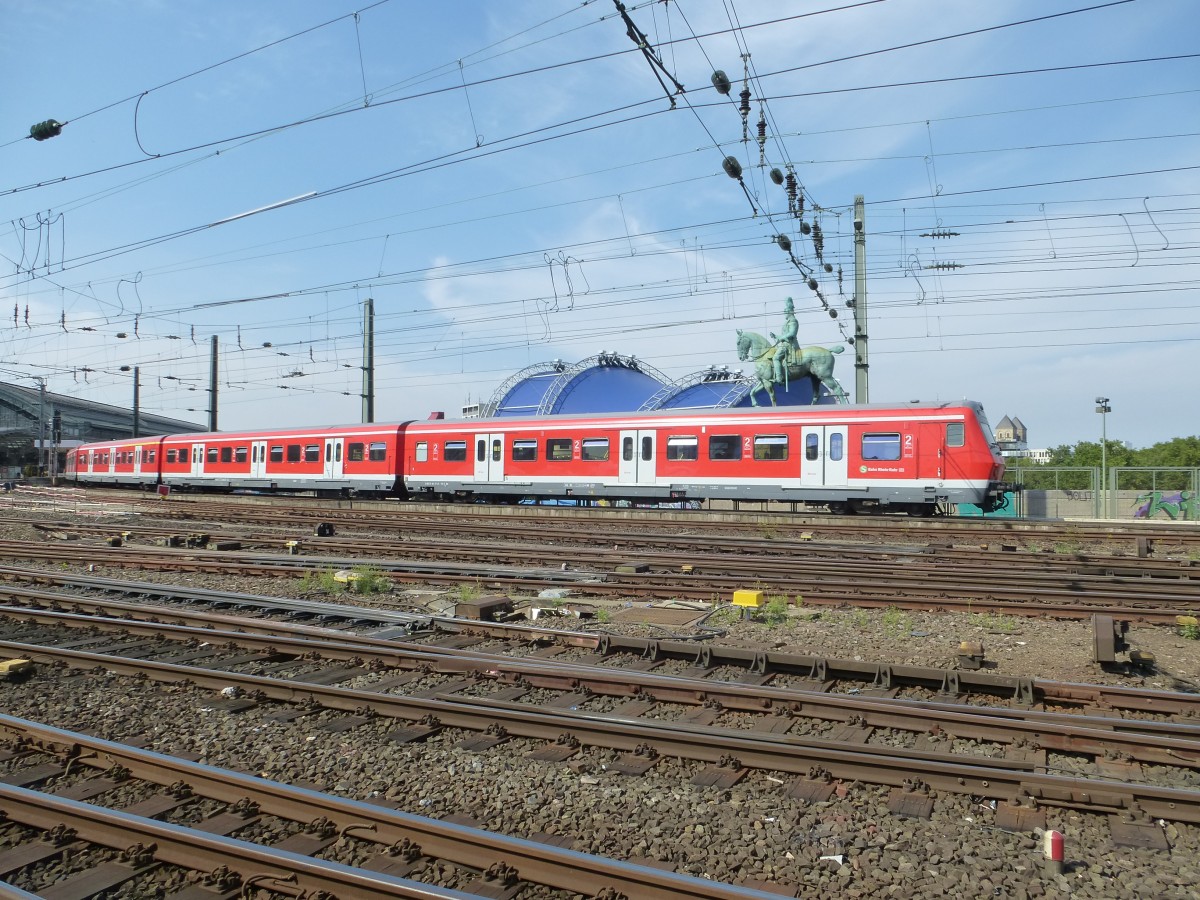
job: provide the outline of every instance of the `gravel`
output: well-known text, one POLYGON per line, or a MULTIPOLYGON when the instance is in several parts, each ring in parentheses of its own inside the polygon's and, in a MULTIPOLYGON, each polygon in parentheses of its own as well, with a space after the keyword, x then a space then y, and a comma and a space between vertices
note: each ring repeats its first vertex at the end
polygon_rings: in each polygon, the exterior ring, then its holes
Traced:
MULTIPOLYGON (((570 835, 580 851, 666 862, 681 872, 726 881, 753 880, 791 886, 804 896, 927 898, 944 897, 1061 898, 1193 898, 1200 879, 1200 827, 1165 823, 1168 852, 1114 847, 1105 817, 1049 808, 1046 825, 1065 834, 1068 865, 1063 876, 1045 870, 1039 835, 998 830, 992 805, 953 795, 938 795, 929 820, 901 818, 888 811, 886 788, 841 783, 828 803, 806 804, 786 796, 786 778, 754 771, 729 790, 689 783, 703 765, 664 758, 644 776, 629 778, 611 770, 617 754, 588 748, 560 765, 524 759, 534 743, 513 739, 484 754, 459 748, 464 733, 449 728, 418 744, 394 744, 383 738, 395 723, 378 719, 348 733, 331 734, 318 726, 343 713, 323 712, 282 724, 266 717, 269 706, 231 715, 208 706, 214 696, 189 686, 161 687, 103 673, 63 682, 64 670, 43 669, 27 682, 1 686, 7 713, 120 741, 144 735, 151 750, 200 753, 203 763, 240 768, 282 781, 311 783, 356 799, 385 796, 407 812, 431 816, 466 814, 486 828, 524 837, 539 832, 570 835)), ((1200 641, 1185 640, 1175 629, 1133 622, 1128 637, 1131 646, 1155 653, 1161 671, 1135 677, 1101 671, 1093 662, 1090 623, 926 611, 830 609, 799 606, 775 626, 720 613, 708 622, 724 629, 720 642, 895 664, 951 666, 961 640, 982 641, 992 671, 1007 675, 1170 689, 1200 679, 1200 641)), ((195 587, 296 597, 296 580, 187 576, 195 587)), ((428 591, 351 598, 352 603, 410 610, 444 604, 445 592, 428 591)), ((696 632, 572 619, 569 625, 665 637, 696 632)), ((168 574, 112 571, 94 574, 171 584, 168 574)), ((42 539, 40 533, 20 526, 6 528, 13 539, 42 539)), ((597 607, 612 610, 640 603, 633 599, 597 607)))

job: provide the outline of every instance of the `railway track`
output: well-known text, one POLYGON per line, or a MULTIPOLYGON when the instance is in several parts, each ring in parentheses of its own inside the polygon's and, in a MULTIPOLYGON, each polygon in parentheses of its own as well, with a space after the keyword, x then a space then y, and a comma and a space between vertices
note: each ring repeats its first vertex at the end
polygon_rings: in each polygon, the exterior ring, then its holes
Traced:
MULTIPOLYGON (((574 897, 578 892, 653 898, 767 898, 770 894, 564 849, 553 844, 515 838, 453 823, 410 815, 384 805, 343 798, 0 714, 0 731, 11 748, 0 753, 0 763, 10 770, 0 781, 0 806, 9 820, 35 830, 28 839, 0 854, 0 878, 67 853, 81 854, 84 840, 107 850, 56 885, 51 895, 86 897, 131 881, 142 883, 147 897, 155 883, 151 870, 163 865, 187 868, 222 896, 242 896, 254 886, 290 896, 334 896, 346 898, 462 898, 512 896, 528 885, 543 885, 574 897), (314 856, 332 845, 353 842, 371 847, 366 865, 354 866, 314 856), (462 883, 455 889, 415 881, 406 876, 430 870, 430 860, 443 860, 461 869, 451 880, 462 883), (92 801, 118 791, 144 795, 128 809, 111 809, 92 801), (269 816, 281 821, 266 830, 266 844, 230 836, 249 831, 269 816), (166 815, 192 821, 186 825, 157 820, 166 815), (134 780, 145 786, 131 791, 134 780)), ((37 871, 24 875, 37 891, 37 871)))
POLYGON ((914 520, 896 516, 836 516, 825 513, 773 512, 754 510, 650 510, 599 508, 563 508, 466 504, 444 505, 416 502, 352 500, 236 495, 217 498, 175 495, 165 502, 134 491, 90 488, 86 491, 65 488, 39 495, 38 503, 22 499, 20 491, 8 498, 9 509, 77 512, 86 515, 91 506, 116 519, 123 514, 191 522, 258 524, 267 528, 286 520, 307 530, 321 522, 350 526, 363 525, 381 532, 412 532, 495 535, 498 522, 503 532, 527 532, 531 539, 550 538, 575 528, 596 538, 633 539, 682 532, 731 536, 770 533, 785 537, 811 532, 823 538, 859 542, 916 544, 1005 542, 1039 550, 1068 544, 1072 550, 1098 545, 1136 554, 1167 546, 1186 553, 1200 549, 1200 528, 1197 523, 1151 520, 1069 521, 1056 520, 950 517, 914 520))
MULTIPOLYGON (((823 527, 835 517, 729 516, 733 523, 702 513, 454 507, 426 516, 364 509, 354 500, 340 520, 327 504, 223 502, 209 516, 193 498, 140 502, 87 527, 43 514, 44 539, 0 546, 10 560, 43 565, 0 567, 0 596, 11 605, 0 622, 1 657, 25 653, 36 660, 32 681, 6 689, 17 716, 49 708, 113 741, 144 733, 167 755, 212 754, 205 762, 270 774, 362 801, 375 793, 368 772, 389 772, 391 804, 412 811, 472 810, 474 818, 448 822, 545 840, 607 857, 735 882, 836 895, 848 882, 871 895, 889 882, 870 865, 894 871, 893 851, 918 833, 933 860, 955 856, 964 820, 1020 855, 1007 834, 1070 826, 1102 844, 1168 854, 1181 878, 1200 839, 1193 796, 1200 787, 1197 695, 1125 685, 1072 684, 963 668, 899 665, 773 647, 724 645, 716 629, 659 637, 480 621, 389 610, 398 594, 363 597, 368 608, 100 578, 121 570, 295 577, 366 565, 400 584, 449 586, 448 599, 494 588, 517 599, 548 587, 577 596, 726 600, 734 587, 758 587, 775 596, 803 594, 805 606, 906 607, 1169 622, 1197 608, 1188 526, 1151 530, 980 529, 948 523, 850 519, 844 535, 823 527), (699 828, 658 836, 657 797, 691 797, 684 820, 708 825, 734 853, 713 852, 699 828), (801 862, 759 859, 756 836, 778 830, 792 850, 791 835, 805 835, 801 862), (507 801, 480 813, 470 787, 507 801), (543 807, 524 827, 518 810, 540 796, 543 807), (159 508, 186 509, 184 519, 159 520, 159 508), (641 797, 623 813, 614 798, 641 797), (115 696, 130 709, 106 711, 115 696), (337 533, 317 537, 321 522, 337 533)), ((555 896, 555 888, 507 862, 484 884, 488 868, 426 852, 418 862, 445 876, 419 879, 430 889, 555 896)), ((310 832, 302 822, 254 824, 234 837, 265 845, 310 832)), ((319 854, 357 868, 383 846, 356 844, 355 855, 319 854)), ((219 815, 226 806, 202 797, 203 815, 219 815)), ((114 851, 97 849, 87 859, 111 863, 114 851)), ((21 763, 6 763, 0 747, 0 780, 21 763)), ((1170 637, 1155 648, 1171 664, 1170 637)), ((1164 630, 1142 627, 1153 645, 1164 630)), ((1017 887, 996 872, 988 883, 1017 887)), ((827 613, 831 625, 850 613, 827 613)))
MULTIPOLYGON (((711 695, 721 689, 726 708, 754 711, 771 708, 773 690, 758 694, 757 687, 782 679, 806 691, 868 691, 871 696, 897 697, 906 692, 917 701, 981 702, 1008 701, 1025 710, 1040 705, 1047 708, 1152 717, 1200 717, 1200 694, 1112 685, 1090 685, 1005 675, 980 670, 899 665, 721 644, 716 629, 700 636, 703 640, 671 640, 424 615, 317 602, 0 568, 0 595, 9 605, 3 610, 11 626, 41 619, 85 628, 107 619, 127 628, 130 620, 210 631, 231 629, 272 639, 309 640, 335 632, 350 648, 328 654, 331 659, 344 659, 405 650, 432 655, 413 666, 449 661, 448 666, 472 664, 475 672, 524 660, 534 648, 542 656, 564 653, 590 670, 603 665, 601 682, 611 682, 613 669, 620 672, 620 687, 590 687, 592 693, 622 696, 650 689, 637 679, 652 671, 686 673, 692 678, 733 683, 687 690, 711 695), (316 628, 296 623, 305 620, 319 623, 316 628)), ((511 678, 521 679, 525 674, 516 667, 511 678)), ((1110 726, 1134 727, 1108 719, 1110 726)))
POLYGON ((448 727, 472 730, 490 747, 516 737, 554 741, 560 762, 584 746, 624 752, 623 766, 648 768, 660 755, 695 760, 717 769, 708 776, 741 777, 751 768, 812 777, 817 768, 834 778, 905 788, 916 778, 933 790, 986 796, 1018 808, 1050 803, 1091 811, 1145 810, 1156 817, 1200 823, 1200 796, 1172 786, 1200 782, 1200 774, 1180 775, 1179 770, 1200 770, 1200 726, 1184 722, 1063 715, 1020 708, 978 708, 952 704, 894 702, 887 697, 835 695, 810 690, 583 666, 555 655, 517 660, 480 652, 448 654, 444 648, 398 646, 393 642, 301 635, 249 635, 232 630, 80 618, 61 613, 29 611, 14 619, 89 630, 67 641, 57 629, 0 640, 0 653, 84 670, 99 666, 111 672, 169 683, 183 682, 244 697, 384 716, 411 723, 402 740, 420 740, 448 727), (972 752, 953 746, 956 740, 992 745, 972 752), (1121 789, 1106 778, 1119 771, 1131 776, 1121 789), (888 738, 873 742, 876 731, 888 738))
MULTIPOLYGON (((43 543, 0 540, 0 558, 34 559, 78 565, 301 577, 322 570, 368 566, 401 583, 486 584, 491 588, 531 593, 559 586, 594 596, 676 598, 716 602, 751 584, 783 598, 801 594, 805 604, 925 608, 1030 615, 1088 618, 1095 614, 1134 615, 1145 621, 1169 622, 1200 609, 1200 567, 1191 559, 1169 561, 1095 557, 1061 560, 1048 555, 996 551, 975 557, 931 547, 920 551, 826 549, 808 542, 760 542, 742 545, 735 553, 716 553, 711 545, 695 545, 685 552, 641 552, 633 558, 619 546, 589 548, 490 541, 420 544, 353 538, 318 546, 295 541, 291 549, 354 551, 353 555, 254 553, 242 548, 242 540, 223 540, 210 534, 164 536, 152 531, 159 541, 201 543, 226 550, 71 542, 43 543)), ((64 535, 71 530, 51 525, 51 531, 64 535)))

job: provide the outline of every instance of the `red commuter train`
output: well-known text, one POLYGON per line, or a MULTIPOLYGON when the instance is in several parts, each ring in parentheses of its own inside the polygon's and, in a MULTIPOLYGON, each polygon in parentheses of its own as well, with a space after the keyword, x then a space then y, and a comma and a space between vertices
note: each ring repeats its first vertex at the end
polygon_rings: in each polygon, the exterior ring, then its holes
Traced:
POLYGON ((166 486, 182 490, 313 491, 327 495, 449 500, 484 499, 505 502, 544 498, 600 499, 657 502, 723 498, 824 504, 834 511, 896 511, 925 516, 950 503, 972 503, 989 512, 1003 503, 1003 462, 980 404, 965 401, 880 405, 713 409, 510 418, 412 421, 384 424, 167 435, 83 445, 68 456, 67 476, 80 484, 166 486))

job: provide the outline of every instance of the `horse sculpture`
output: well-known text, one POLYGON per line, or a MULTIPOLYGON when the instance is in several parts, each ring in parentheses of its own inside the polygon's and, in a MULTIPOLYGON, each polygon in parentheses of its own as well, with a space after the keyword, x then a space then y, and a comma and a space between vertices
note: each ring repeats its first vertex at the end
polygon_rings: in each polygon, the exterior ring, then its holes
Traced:
MULTIPOLYGON (((843 352, 844 347, 839 345, 832 348, 813 346, 792 350, 786 369, 786 376, 788 380, 811 376, 813 389, 812 403, 816 404, 819 398, 820 385, 824 385, 835 397, 839 403, 849 402, 845 391, 833 375, 834 355, 843 352)), ((738 358, 742 361, 750 360, 754 362, 757 382, 750 392, 751 404, 759 406, 756 396, 757 392, 765 391, 772 406, 776 405, 774 386, 777 382, 774 376, 773 358, 777 352, 786 352, 787 348, 778 347, 770 340, 757 333, 739 330, 737 342, 738 358)))

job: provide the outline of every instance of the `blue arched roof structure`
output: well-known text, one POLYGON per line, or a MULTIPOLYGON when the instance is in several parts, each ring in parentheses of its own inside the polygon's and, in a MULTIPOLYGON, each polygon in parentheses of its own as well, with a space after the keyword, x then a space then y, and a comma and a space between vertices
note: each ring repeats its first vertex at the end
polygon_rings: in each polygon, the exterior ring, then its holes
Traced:
MULTIPOLYGON (((516 373, 500 385, 480 411, 484 417, 512 417, 538 415, 638 411, 665 409, 706 409, 752 406, 751 391, 756 382, 738 370, 715 366, 672 381, 643 361, 613 353, 604 352, 571 365, 558 360, 532 365, 516 373)), ((776 385, 775 394, 777 406, 812 406, 813 381, 809 376, 792 381, 786 388, 776 385)), ((837 400, 824 386, 820 386, 818 404, 835 404, 837 400)), ((761 390, 756 397, 761 405, 769 405, 768 397, 761 390)))
POLYGON ((603 352, 573 365, 564 364, 561 360, 528 367, 505 381, 492 396, 482 414, 497 417, 632 411, 641 408, 647 399, 661 391, 667 380, 660 372, 631 356, 603 352))
MULTIPOLYGON (((756 382, 747 378, 739 371, 731 371, 726 367, 711 367, 679 379, 664 387, 656 396, 649 399, 640 409, 644 411, 659 409, 701 409, 753 406, 750 394, 756 382)), ((790 382, 786 389, 776 385, 775 396, 777 406, 812 406, 813 380, 807 376, 790 382)), ((834 404, 837 400, 824 386, 820 386, 817 404, 834 404)), ((769 399, 761 390, 756 397, 761 405, 769 405, 769 399)))

